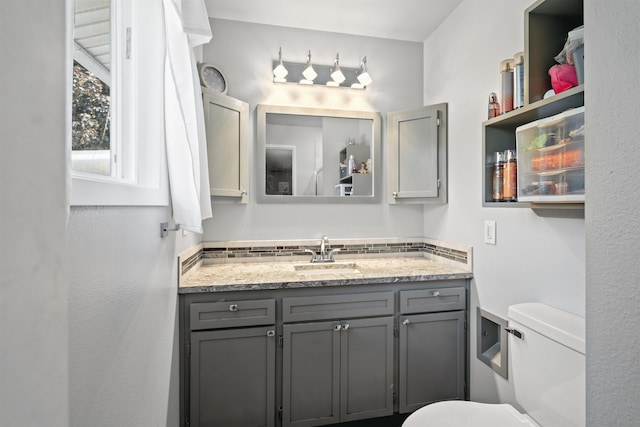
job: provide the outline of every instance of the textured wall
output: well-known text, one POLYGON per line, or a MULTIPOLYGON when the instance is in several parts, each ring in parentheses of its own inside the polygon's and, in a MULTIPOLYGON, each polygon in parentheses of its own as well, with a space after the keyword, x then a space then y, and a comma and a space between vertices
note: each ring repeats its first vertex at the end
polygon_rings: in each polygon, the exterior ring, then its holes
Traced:
POLYGON ((476 305, 506 319, 508 305, 528 301, 540 301, 579 315, 585 316, 585 278, 584 219, 538 217, 530 208, 483 208, 481 182, 483 173, 482 124, 487 118, 487 105, 489 92, 499 92, 499 65, 501 60, 512 57, 516 52, 524 50, 524 10, 534 1, 528 0, 493 0, 480 2, 465 0, 425 43, 425 104, 449 101, 449 204, 444 207, 425 207, 425 235, 439 240, 466 242, 474 246, 474 279, 472 283, 471 342, 471 399, 492 402, 514 402, 512 384, 496 374, 476 358, 476 336, 475 313, 476 305), (497 221, 497 245, 493 246, 483 243, 484 220, 497 221))
POLYGON ((69 249, 69 315, 70 411, 71 425, 76 426, 165 426, 175 426, 178 421, 178 366, 177 341, 177 253, 194 244, 196 235, 189 233, 188 238, 172 232, 168 238, 160 239, 159 224, 169 218, 168 207, 87 207, 71 209, 67 238, 69 249))
POLYGON ((67 289, 64 238, 66 217, 65 106, 66 97, 65 4, 64 0, 1 2, 0 11, 0 267, 0 426, 45 426, 60 427, 68 425, 67 306, 67 289))
MULTIPOLYGON (((221 20, 211 20, 214 40, 204 47, 203 59, 218 66, 226 76, 229 84, 229 95, 249 103, 251 118, 249 146, 250 162, 250 202, 246 205, 213 204, 213 219, 205 222, 205 241, 228 240, 312 238, 327 234, 329 238, 415 236, 422 236, 422 206, 389 206, 385 203, 362 205, 333 205, 329 204, 297 205, 256 204, 257 179, 254 165, 255 129, 255 109, 257 104, 271 104, 371 111, 381 112, 385 122, 386 112, 422 106, 422 44, 390 40, 221 20), (313 60, 325 65, 330 65, 337 51, 340 55, 341 66, 356 67, 365 54, 374 83, 364 91, 276 84, 272 82, 272 61, 276 58, 281 45, 284 61, 303 62, 310 48, 313 60)), ((383 124, 383 152, 386 145, 386 128, 383 124)))
POLYGON ((587 337, 587 418, 589 426, 637 426, 640 419, 640 336, 635 330, 640 321, 640 189, 638 174, 640 159, 639 87, 638 70, 640 63, 637 43, 640 38, 640 29, 636 23, 640 14, 640 3, 636 0, 621 0, 614 3, 597 0, 585 0, 585 81, 588 86, 586 94, 587 152, 587 181, 588 201, 586 211, 587 337))

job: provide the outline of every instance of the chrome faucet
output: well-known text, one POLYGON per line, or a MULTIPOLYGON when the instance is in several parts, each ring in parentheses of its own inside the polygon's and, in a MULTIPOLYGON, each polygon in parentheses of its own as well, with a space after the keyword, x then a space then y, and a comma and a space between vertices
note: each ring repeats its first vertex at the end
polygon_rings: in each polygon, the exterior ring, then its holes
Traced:
POLYGON ((324 259, 326 254, 325 249, 326 251, 325 244, 326 243, 330 242, 329 241, 328 237, 325 235, 323 235, 321 239, 320 250, 320 256, 324 259))
POLYGON ((335 262, 334 253, 340 252, 340 248, 331 249, 327 255, 326 246, 329 242, 328 236, 324 235, 321 237, 320 248, 319 254, 310 249, 305 249, 305 252, 311 253, 312 257, 310 261, 312 263, 335 262))

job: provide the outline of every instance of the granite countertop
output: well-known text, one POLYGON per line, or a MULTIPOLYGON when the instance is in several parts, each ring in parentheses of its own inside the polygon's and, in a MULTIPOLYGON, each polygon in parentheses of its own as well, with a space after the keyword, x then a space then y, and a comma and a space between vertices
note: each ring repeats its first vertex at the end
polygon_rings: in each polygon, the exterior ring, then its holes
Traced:
POLYGON ((345 286, 365 284, 407 282, 458 279, 469 279, 474 276, 468 269, 424 257, 386 257, 377 258, 339 259, 336 263, 320 264, 313 264, 304 261, 290 262, 263 262, 227 263, 203 265, 183 279, 179 287, 179 294, 216 292, 333 286, 345 286), (311 271, 296 271, 296 267, 301 265, 311 271), (318 272, 323 268, 329 268, 330 273, 318 272))

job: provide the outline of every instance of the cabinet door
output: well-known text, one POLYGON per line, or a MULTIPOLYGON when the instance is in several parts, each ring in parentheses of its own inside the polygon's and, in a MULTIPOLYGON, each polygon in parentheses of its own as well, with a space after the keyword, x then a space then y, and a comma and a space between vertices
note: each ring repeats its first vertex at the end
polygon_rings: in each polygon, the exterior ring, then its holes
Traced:
POLYGON ((314 323, 283 325, 283 426, 314 426, 339 423, 340 340, 341 336, 341 324, 337 322, 319 322, 314 323))
POLYGON ((464 311, 449 312, 419 315, 400 316, 399 386, 399 412, 404 413, 413 411, 431 402, 452 399, 464 399, 465 353, 464 311))
POLYGON ((275 332, 273 327, 260 327, 230 330, 191 332, 190 382, 190 425, 195 427, 199 426, 218 427, 275 426, 275 332))
POLYGON ((227 96, 203 88, 204 111, 210 188, 211 196, 220 197, 235 198, 243 203, 247 203, 248 175, 247 134, 248 130, 248 104, 227 96))
POLYGON ((389 113, 388 117, 389 129, 389 161, 388 190, 390 194, 389 203, 411 202, 418 203, 432 202, 446 203, 447 152, 446 143, 447 134, 446 127, 447 104, 441 104, 413 110, 389 113))
POLYGON ((391 415, 393 411, 393 322, 392 316, 384 318, 356 319, 343 322, 341 336, 341 371, 340 408, 342 422, 391 415))

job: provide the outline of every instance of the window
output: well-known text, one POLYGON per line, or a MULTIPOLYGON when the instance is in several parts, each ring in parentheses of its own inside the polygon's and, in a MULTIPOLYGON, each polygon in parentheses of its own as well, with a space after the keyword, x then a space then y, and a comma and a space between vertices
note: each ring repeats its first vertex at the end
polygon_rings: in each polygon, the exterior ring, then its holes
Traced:
POLYGON ((111 99, 110 95, 111 67, 111 9, 110 0, 76 0, 74 10, 74 51, 72 97, 72 137, 71 166, 72 170, 111 176, 115 169, 110 162, 118 157, 111 150, 111 99))
POLYGON ((69 23, 68 36, 73 48, 71 107, 69 111, 71 124, 70 163, 72 183, 71 190, 71 205, 168 205, 168 192, 164 154, 164 134, 162 102, 164 47, 162 42, 163 28, 162 2, 143 2, 132 0, 68 0, 73 21, 69 23))

